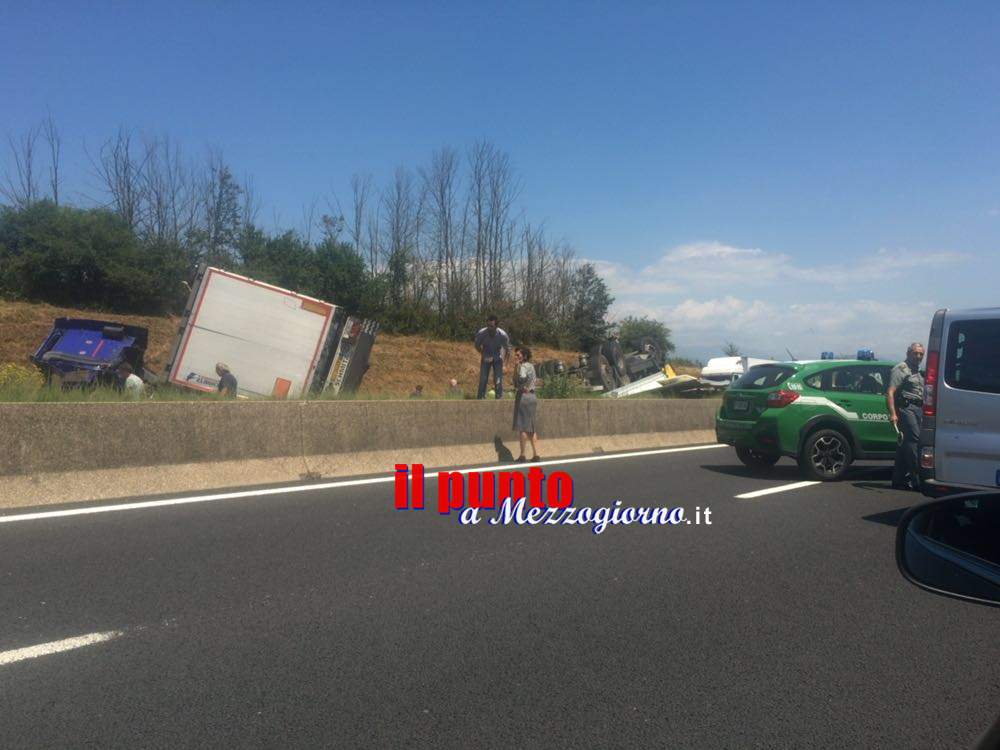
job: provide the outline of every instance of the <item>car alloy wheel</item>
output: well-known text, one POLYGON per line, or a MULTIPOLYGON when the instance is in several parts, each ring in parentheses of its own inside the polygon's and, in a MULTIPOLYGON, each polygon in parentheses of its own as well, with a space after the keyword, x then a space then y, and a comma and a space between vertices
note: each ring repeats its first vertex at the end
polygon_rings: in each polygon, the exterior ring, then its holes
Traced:
POLYGON ((838 476, 844 469, 848 460, 847 452, 842 438, 835 435, 823 435, 813 443, 810 459, 816 473, 827 476, 838 476))

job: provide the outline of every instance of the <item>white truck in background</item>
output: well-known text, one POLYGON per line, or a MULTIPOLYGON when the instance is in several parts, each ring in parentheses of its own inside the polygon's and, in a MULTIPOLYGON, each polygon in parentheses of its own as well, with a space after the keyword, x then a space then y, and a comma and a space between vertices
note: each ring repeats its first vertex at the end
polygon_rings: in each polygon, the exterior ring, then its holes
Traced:
POLYGON ((217 268, 203 267, 190 293, 179 334, 166 369, 166 380, 173 385, 210 393, 217 389, 216 363, 225 363, 238 381, 239 395, 253 397, 298 398, 328 390, 338 394, 356 390, 365 374, 378 323, 349 316, 342 307, 217 268))
POLYGON ((741 376, 751 367, 762 364, 769 364, 775 361, 773 360, 741 356, 728 356, 710 359, 702 369, 698 379, 702 385, 721 390, 728 388, 732 383, 741 376))

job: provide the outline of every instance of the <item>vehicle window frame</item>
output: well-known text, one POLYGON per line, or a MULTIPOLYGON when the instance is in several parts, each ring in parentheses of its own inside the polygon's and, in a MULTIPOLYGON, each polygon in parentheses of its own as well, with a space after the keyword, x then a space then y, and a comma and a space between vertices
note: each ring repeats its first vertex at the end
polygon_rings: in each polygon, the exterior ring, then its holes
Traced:
POLYGON ((757 365, 750 368, 733 383, 731 387, 737 390, 764 390, 775 387, 779 387, 799 371, 793 366, 774 363, 763 364, 757 365), (760 385, 743 384, 744 379, 753 373, 754 370, 761 370, 765 368, 770 368, 783 371, 785 375, 778 381, 760 385))
POLYGON ((838 394, 850 394, 858 396, 885 396, 888 388, 888 379, 891 369, 884 365, 864 364, 843 365, 823 371, 823 382, 825 391, 838 394), (837 373, 843 371, 859 371, 864 374, 873 373, 882 377, 881 390, 873 392, 851 388, 835 388, 833 384, 837 373))
POLYGON ((979 393, 996 395, 1000 394, 1000 377, 996 377, 995 385, 983 387, 968 387, 968 381, 964 384, 954 378, 958 371, 958 346, 969 339, 959 342, 959 335, 968 336, 968 332, 961 327, 975 328, 979 326, 993 325, 1000 339, 1000 318, 967 318, 953 321, 949 324, 947 340, 942 369, 942 379, 947 386, 953 389, 973 393, 979 393))
POLYGON ((829 382, 828 374, 832 371, 829 369, 824 369, 813 373, 803 378, 802 379, 803 384, 810 389, 822 392, 822 391, 829 390, 826 386, 829 382), (815 378, 819 379, 818 385, 812 385, 809 381, 815 378))

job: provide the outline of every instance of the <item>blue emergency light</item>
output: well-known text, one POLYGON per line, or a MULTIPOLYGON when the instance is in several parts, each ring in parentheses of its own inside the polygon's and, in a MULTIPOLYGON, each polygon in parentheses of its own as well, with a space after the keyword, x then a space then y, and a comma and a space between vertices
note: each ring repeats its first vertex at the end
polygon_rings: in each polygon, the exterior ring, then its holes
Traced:
POLYGON ((857 359, 864 361, 871 361, 876 359, 874 351, 871 349, 859 349, 857 353, 857 359))
POLYGON ((834 352, 829 351, 825 351, 821 353, 821 360, 831 360, 835 358, 834 352))

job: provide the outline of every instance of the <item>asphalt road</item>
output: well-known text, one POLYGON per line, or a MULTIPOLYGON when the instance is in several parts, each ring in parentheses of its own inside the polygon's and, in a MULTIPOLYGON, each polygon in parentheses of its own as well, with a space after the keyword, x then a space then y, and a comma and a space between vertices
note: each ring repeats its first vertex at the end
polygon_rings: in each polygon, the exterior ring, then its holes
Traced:
POLYGON ((937 597, 903 582, 893 562, 894 520, 920 496, 888 489, 887 468, 858 466, 850 480, 743 499, 734 496, 800 480, 793 464, 781 462, 769 478, 749 476, 727 447, 554 466, 573 474, 577 507, 610 505, 710 507, 712 525, 610 526, 600 536, 577 526, 460 526, 456 515, 392 509, 392 485, 384 483, 0 524, 0 747, 163 747, 746 748, 751 747, 968 748, 1000 709, 1000 616, 996 610, 937 597), (97 633, 106 640, 55 653, 53 642, 97 633))

